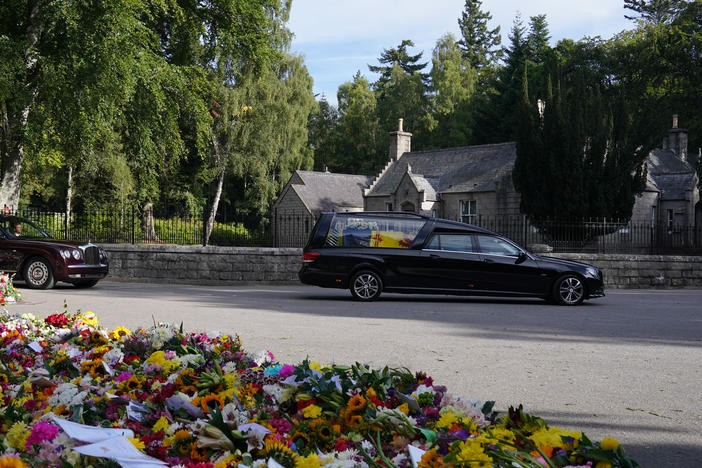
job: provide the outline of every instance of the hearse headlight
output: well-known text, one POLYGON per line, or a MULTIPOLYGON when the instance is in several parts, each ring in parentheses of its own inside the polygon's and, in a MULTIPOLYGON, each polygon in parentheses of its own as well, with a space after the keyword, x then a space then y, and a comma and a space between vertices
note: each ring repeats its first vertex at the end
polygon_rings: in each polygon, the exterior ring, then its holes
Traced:
POLYGON ((599 271, 597 268, 591 267, 587 267, 585 271, 585 276, 591 278, 597 279, 599 276, 599 271))
POLYGON ((77 260, 81 259, 82 256, 80 251, 76 249, 75 249, 73 250, 72 251, 72 255, 75 260, 77 260))

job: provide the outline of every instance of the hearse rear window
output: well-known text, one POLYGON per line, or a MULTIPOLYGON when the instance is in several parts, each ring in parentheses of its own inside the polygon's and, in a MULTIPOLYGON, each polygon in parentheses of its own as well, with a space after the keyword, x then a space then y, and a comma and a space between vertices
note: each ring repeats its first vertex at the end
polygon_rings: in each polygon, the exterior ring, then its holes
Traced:
POLYGON ((426 219, 408 219, 404 218, 361 216, 335 216, 331 224, 325 245, 329 247, 367 247, 390 248, 408 248, 426 222, 426 219))

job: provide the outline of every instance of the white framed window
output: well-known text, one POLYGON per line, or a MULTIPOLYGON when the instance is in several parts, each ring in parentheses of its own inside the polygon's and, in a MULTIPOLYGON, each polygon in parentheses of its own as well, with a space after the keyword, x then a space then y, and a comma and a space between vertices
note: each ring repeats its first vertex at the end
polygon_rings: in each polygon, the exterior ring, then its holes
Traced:
POLYGON ((667 229, 668 233, 672 233, 673 232, 674 222, 674 210, 672 209, 668 209, 667 212, 667 229))
POLYGON ((477 218, 477 201, 473 200, 465 200, 460 202, 460 206, 461 222, 471 224, 473 224, 477 218))
POLYGON ((390 212, 393 211, 393 204, 391 203, 386 203, 386 211, 390 212))

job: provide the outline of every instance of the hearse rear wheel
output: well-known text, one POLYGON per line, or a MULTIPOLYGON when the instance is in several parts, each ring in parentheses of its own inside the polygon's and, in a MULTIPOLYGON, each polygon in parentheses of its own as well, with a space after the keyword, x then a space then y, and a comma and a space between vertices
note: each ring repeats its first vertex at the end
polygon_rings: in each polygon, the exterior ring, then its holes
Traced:
POLYGON ((73 281, 72 284, 77 288, 89 288, 95 286, 98 282, 98 280, 87 280, 73 281))
POLYGON ((366 302, 376 300, 381 294, 383 286, 382 280, 378 274, 369 270, 364 270, 356 273, 353 277, 350 284, 350 290, 353 297, 357 300, 366 302))

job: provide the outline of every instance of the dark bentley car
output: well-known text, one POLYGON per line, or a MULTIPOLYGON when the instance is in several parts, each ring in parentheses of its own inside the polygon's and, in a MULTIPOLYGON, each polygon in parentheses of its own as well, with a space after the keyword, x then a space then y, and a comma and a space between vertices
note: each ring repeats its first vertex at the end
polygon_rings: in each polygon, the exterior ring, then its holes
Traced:
POLYGON ((604 296, 603 277, 599 268, 582 263, 534 255, 508 239, 488 230, 466 224, 404 212, 351 212, 347 213, 322 213, 304 249, 299 277, 303 283, 325 287, 349 289, 356 300, 371 301, 378 298, 382 292, 509 296, 535 296, 564 305, 578 305, 584 300, 604 296))
POLYGON ((38 289, 52 288, 57 280, 67 282, 83 288, 91 287, 108 274, 108 256, 104 249, 90 243, 83 244, 71 241, 54 240, 40 227, 31 221, 21 217, 10 215, 0 215, 0 271, 17 273, 16 279, 23 279, 29 288, 38 289))

